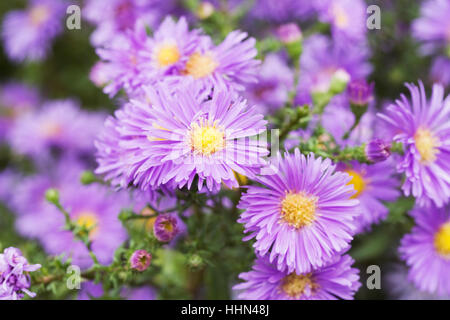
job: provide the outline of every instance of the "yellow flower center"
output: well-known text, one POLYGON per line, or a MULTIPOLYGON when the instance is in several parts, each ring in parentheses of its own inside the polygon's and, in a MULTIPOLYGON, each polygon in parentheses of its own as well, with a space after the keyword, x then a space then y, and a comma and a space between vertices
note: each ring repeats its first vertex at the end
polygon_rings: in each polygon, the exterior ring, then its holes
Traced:
POLYGON ((311 273, 304 275, 299 275, 292 273, 283 278, 281 284, 281 289, 289 296, 293 298, 298 298, 304 293, 306 288, 308 287, 314 292, 319 286, 314 282, 312 278, 311 273))
POLYGON ((213 73, 218 65, 215 61, 210 54, 205 54, 203 55, 199 53, 193 53, 189 58, 186 64, 184 73, 192 76, 196 79, 205 77, 213 73))
POLYGON ((436 148, 439 144, 439 140, 435 137, 432 134, 428 129, 419 128, 416 132, 414 136, 415 144, 418 151, 421 157, 421 162, 433 162, 436 158, 436 154, 440 151, 436 148))
POLYGON ((89 230, 88 234, 90 238, 94 237, 98 231, 98 219, 96 215, 94 213, 90 212, 83 212, 77 217, 76 222, 76 224, 80 227, 85 228, 89 230))
POLYGON ((315 220, 316 206, 318 199, 318 197, 308 196, 303 193, 287 193, 285 197, 281 203, 281 219, 290 225, 296 228, 300 228, 309 225, 315 220))
POLYGON ((42 24, 44 22, 49 18, 49 12, 48 8, 44 5, 37 5, 32 8, 31 9, 29 15, 31 21, 33 25, 38 26, 42 24))
POLYGON ((346 172, 350 175, 352 179, 346 184, 349 185, 353 185, 353 186, 356 191, 356 193, 350 198, 356 198, 360 196, 360 195, 364 190, 366 186, 366 181, 365 183, 364 179, 361 174, 355 171, 351 170, 347 170, 346 172))
POLYGON ((156 58, 157 62, 160 67, 165 67, 173 64, 180 60, 180 53, 177 46, 174 44, 165 44, 158 48, 156 54, 156 58))
POLYGON ((348 16, 343 8, 337 5, 334 5, 332 10, 334 17, 336 26, 340 28, 344 28, 348 26, 349 22, 348 16))
POLYGON ((434 244, 436 249, 439 254, 445 257, 450 259, 450 221, 442 225, 438 232, 436 234, 434 238, 434 244))
POLYGON ((211 126, 203 123, 200 124, 194 123, 190 132, 190 140, 191 146, 193 151, 200 153, 204 155, 210 155, 218 151, 222 150, 225 146, 225 135, 224 131, 218 128, 214 125, 211 126))

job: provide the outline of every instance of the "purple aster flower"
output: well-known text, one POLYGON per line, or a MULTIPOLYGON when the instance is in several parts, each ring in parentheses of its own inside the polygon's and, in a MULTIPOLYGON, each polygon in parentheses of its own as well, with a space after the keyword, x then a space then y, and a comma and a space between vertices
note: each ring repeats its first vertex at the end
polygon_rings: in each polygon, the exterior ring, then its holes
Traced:
POLYGON ((367 62, 368 56, 368 49, 364 46, 358 46, 346 43, 333 43, 328 37, 321 35, 314 35, 304 41, 304 49, 300 59, 300 68, 302 72, 299 79, 298 94, 297 100, 299 104, 311 103, 311 94, 327 92, 330 88, 331 82, 333 78, 338 72, 347 74, 351 80, 358 79, 363 79, 367 77, 371 71, 371 65, 367 62))
POLYGON ((310 272, 298 274, 294 272, 279 271, 276 267, 270 264, 267 258, 257 258, 251 272, 241 273, 238 277, 246 281, 233 287, 234 290, 243 290, 238 297, 240 299, 257 300, 331 300, 342 299, 351 300, 361 285, 359 281, 359 270, 351 267, 354 261, 349 255, 336 255, 325 265, 310 272))
MULTIPOLYGON (((147 286, 141 287, 135 287, 131 288, 127 287, 123 287, 120 291, 120 298, 128 300, 156 300, 156 293, 154 289, 147 286)), ((104 295, 104 291, 101 283, 97 284, 91 281, 87 282, 82 282, 81 289, 78 295, 78 299, 80 300, 101 299, 104 295)))
POLYGON ((19 249, 12 247, 8 247, 0 255, 0 300, 18 300, 23 298, 25 293, 32 298, 36 294, 28 290, 31 284, 29 273, 37 270, 42 266, 38 264, 30 265, 19 249))
POLYGON ((40 102, 40 98, 38 93, 35 89, 19 83, 9 83, 4 85, 0 89, 0 141, 8 136, 9 132, 14 125, 17 119, 36 108, 40 102))
POLYGON ((151 262, 152 256, 152 255, 145 250, 136 250, 132 255, 130 258, 130 264, 131 268, 141 272, 146 270, 149 266, 151 262))
POLYGON ((270 256, 270 262, 276 264, 277 268, 282 271, 286 270, 290 273, 294 271, 298 274, 310 272, 314 269, 322 267, 335 255, 348 247, 355 230, 355 224, 354 220, 360 212, 358 206, 360 201, 350 198, 355 192, 352 186, 348 184, 351 178, 348 174, 335 171, 336 166, 328 159, 315 158, 312 154, 306 157, 296 148, 294 154, 285 154, 284 159, 278 154, 274 174, 261 176, 255 178, 264 186, 249 186, 247 192, 242 195, 238 208, 245 210, 238 221, 244 224, 246 233, 250 233, 243 241, 256 238, 254 246, 257 253, 262 256, 266 255, 270 256))
POLYGON ((91 41, 94 46, 104 45, 113 42, 120 42, 124 37, 126 32, 134 29, 136 24, 144 23, 150 27, 155 27, 160 22, 161 18, 174 8, 174 0, 88 0, 83 10, 83 17, 97 26, 91 37, 91 41))
POLYGON ((204 37, 194 53, 190 55, 182 72, 183 75, 191 77, 204 83, 206 87, 214 86, 229 87, 240 91, 244 90, 246 85, 257 82, 257 72, 260 61, 255 59, 257 55, 257 50, 255 47, 256 40, 253 38, 247 38, 247 33, 236 30, 229 33, 222 43, 216 46, 209 37, 204 37))
POLYGON ((198 189, 202 190, 205 181, 208 190, 219 189, 222 182, 231 187, 238 187, 234 172, 248 176, 264 163, 261 157, 267 154, 266 146, 257 141, 250 140, 251 137, 264 131, 265 122, 262 115, 256 113, 253 108, 248 108, 245 102, 229 91, 216 88, 210 98, 200 83, 187 81, 179 85, 175 93, 166 84, 161 83, 156 87, 147 87, 147 93, 152 105, 135 100, 116 113, 116 120, 109 120, 107 130, 120 140, 101 134, 97 147, 99 151, 97 158, 99 166, 96 172, 123 184, 133 183, 144 190, 171 183, 181 188, 186 185, 190 188, 194 178, 198 176, 198 189), (112 159, 107 159, 111 153, 112 159))
POLYGON ((17 61, 30 60, 40 60, 44 59, 48 52, 52 41, 56 36, 62 32, 62 19, 65 13, 65 2, 60 0, 31 0, 27 9, 11 11, 4 18, 2 29, 2 37, 6 52, 10 59, 17 61))
POLYGON ((429 0, 423 2, 421 9, 421 16, 412 23, 412 32, 415 37, 416 38, 424 43, 422 47, 423 52, 427 54, 438 51, 440 49, 444 48, 450 44, 450 22, 448 18, 450 14, 450 3, 446 0, 429 0))
POLYGON ((320 20, 331 24, 331 26, 333 37, 337 41, 349 41, 364 42, 367 28, 366 23, 367 16, 366 11, 367 6, 363 0, 320 0, 315 2, 314 6, 318 13, 320 20))
POLYGON ((338 167, 339 170, 347 173, 352 177, 349 183, 357 192, 351 197, 359 200, 361 214, 356 218, 357 230, 357 234, 370 229, 371 225, 377 223, 386 218, 389 212, 383 203, 384 201, 391 202, 395 201, 400 195, 398 189, 399 183, 398 179, 394 177, 394 165, 390 162, 385 162, 372 165, 362 164, 352 160, 348 165, 340 164, 338 167))
POLYGON ((294 76, 292 71, 287 64, 279 55, 273 54, 266 55, 266 57, 261 67, 258 77, 258 82, 248 86, 246 91, 244 93, 249 99, 249 104, 257 106, 259 111, 264 114, 282 107, 287 102, 289 93, 293 86, 294 82, 294 76))
POLYGON ((366 145, 364 150, 367 159, 372 162, 375 163, 384 161, 390 157, 391 153, 391 144, 381 139, 377 138, 370 140, 366 145))
POLYGON ((159 241, 164 242, 169 242, 177 235, 178 231, 178 220, 171 214, 160 214, 156 219, 153 226, 153 231, 154 235, 159 241))
POLYGON ((433 205, 427 208, 416 208, 411 213, 415 220, 416 224, 412 231, 403 238, 399 250, 402 258, 410 268, 408 278, 411 281, 421 290, 442 296, 446 295, 450 297, 450 276, 448 272, 450 269, 450 207, 437 208, 433 205))
POLYGON ((402 265, 398 264, 391 267, 388 271, 385 277, 386 281, 386 285, 389 289, 388 292, 389 298, 399 300, 449 300, 450 296, 440 296, 419 290, 408 278, 408 269, 402 265))
POLYGON ((403 143, 405 154, 397 167, 399 172, 404 172, 406 176, 402 189, 408 197, 411 193, 417 200, 420 206, 432 201, 440 208, 450 199, 450 130, 449 126, 450 108, 450 96, 444 97, 444 88, 438 84, 434 84, 431 99, 427 100, 423 84, 420 81, 418 87, 412 84, 406 84, 411 94, 411 102, 403 94, 396 103, 389 106, 384 114, 379 114, 379 117, 387 122, 396 134, 394 140, 403 143))
POLYGON ((446 87, 450 86, 450 58, 446 57, 439 56, 434 59, 431 68, 430 73, 430 77, 433 82, 440 83, 444 86, 446 87))
POLYGON ((304 0, 258 0, 260 1, 255 1, 255 5, 251 10, 250 14, 258 19, 265 20, 269 20, 275 22, 288 22, 296 19, 308 17, 313 11, 313 6, 310 1, 304 0))
POLYGON ((45 103, 42 108, 32 113, 28 113, 19 119, 11 132, 11 145, 17 152, 31 156, 36 159, 46 159, 52 150, 57 150, 66 153, 91 153, 94 149, 94 139, 104 119, 104 115, 100 113, 90 113, 81 110, 78 104, 71 100, 56 100, 45 103))
POLYGON ((113 95, 122 88, 130 95, 134 96, 143 84, 152 84, 160 80, 169 75, 179 75, 184 68, 189 58, 194 52, 199 45, 201 38, 199 30, 195 30, 189 31, 188 25, 186 19, 182 17, 176 23, 171 17, 167 17, 155 32, 153 37, 148 37, 144 25, 136 25, 135 29, 127 32, 125 38, 117 44, 104 48, 97 49, 98 55, 105 61, 102 70, 109 79, 109 84, 104 88, 104 92, 108 94, 113 95))

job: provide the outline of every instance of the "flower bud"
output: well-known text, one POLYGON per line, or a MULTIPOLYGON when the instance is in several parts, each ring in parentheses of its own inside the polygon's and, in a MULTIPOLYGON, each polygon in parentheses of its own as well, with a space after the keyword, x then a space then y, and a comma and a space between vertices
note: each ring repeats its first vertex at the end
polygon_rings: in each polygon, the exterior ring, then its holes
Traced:
POLYGON ((178 232, 178 224, 177 219, 170 214, 160 214, 156 219, 153 226, 153 231, 155 236, 159 241, 164 242, 169 242, 175 237, 178 232))
POLYGON ((196 13, 198 18, 203 20, 208 18, 213 14, 215 10, 214 5, 209 2, 205 1, 206 2, 202 2, 199 6, 196 13))
POLYGON ((364 150, 365 152, 366 158, 370 161, 375 163, 378 162, 385 161, 391 154, 391 145, 390 143, 386 143, 384 140, 376 138, 367 143, 364 150))
POLYGON ((59 203, 59 194, 58 190, 51 188, 52 189, 48 189, 45 194, 45 197, 47 201, 53 204, 55 204, 59 203))
POLYGON ((146 270, 149 266, 151 262, 152 258, 152 255, 145 250, 136 250, 132 255, 130 258, 130 264, 131 268, 141 272, 146 270))
POLYGON ((302 33, 300 29, 297 24, 293 23, 287 23, 289 24, 284 24, 279 27, 276 31, 277 36, 280 41, 285 44, 287 44, 301 41, 302 39, 302 33))
POLYGON ((373 93, 374 83, 368 83, 364 80, 353 80, 348 84, 347 91, 350 103, 355 106, 361 106, 363 107, 368 105, 370 101, 372 101, 373 97, 373 93))

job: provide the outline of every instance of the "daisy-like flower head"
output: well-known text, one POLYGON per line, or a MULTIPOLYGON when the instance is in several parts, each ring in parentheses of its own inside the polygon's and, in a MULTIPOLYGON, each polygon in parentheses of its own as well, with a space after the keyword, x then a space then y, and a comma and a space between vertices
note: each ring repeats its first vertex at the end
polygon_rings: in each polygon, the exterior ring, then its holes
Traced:
POLYGON ((422 48, 424 53, 427 54, 438 51, 440 49, 444 48, 450 44, 450 22, 448 18, 450 11, 450 3, 446 0, 428 0, 423 2, 421 9, 421 16, 413 22, 412 27, 413 35, 419 40, 424 42, 422 48))
POLYGON ((381 201, 395 201, 400 194, 397 189, 399 182, 397 178, 393 177, 394 171, 394 165, 389 161, 384 162, 371 165, 363 164, 353 161, 346 165, 342 164, 338 166, 338 170, 348 173, 352 178, 349 184, 353 185, 356 192, 352 197, 360 201, 361 214, 356 218, 357 232, 361 232, 370 228, 372 224, 377 223, 386 218, 389 212, 381 201))
POLYGON ((366 23, 366 4, 361 0, 320 0, 315 2, 315 6, 320 20, 331 24, 333 37, 338 41, 357 41, 359 42, 364 40, 367 28, 366 23))
POLYGON ((402 160, 398 165, 398 170, 405 173, 406 178, 402 188, 407 197, 412 194, 421 206, 432 202, 441 208, 450 198, 450 105, 450 96, 444 97, 444 88, 438 84, 434 84, 431 99, 427 100, 423 84, 420 81, 418 87, 412 84, 406 84, 411 94, 411 100, 407 99, 404 95, 394 104, 388 106, 385 113, 378 115, 389 124, 395 134, 394 140, 403 143, 405 154, 402 160))
POLYGON ((142 250, 136 250, 132 255, 129 260, 131 268, 141 272, 146 270, 149 266, 151 262, 152 256, 148 251, 140 249, 142 250))
POLYGON ((228 87, 241 91, 245 89, 245 85, 256 82, 257 78, 258 66, 261 62, 255 59, 257 55, 256 42, 254 38, 247 38, 247 33, 236 30, 229 33, 222 43, 216 46, 214 45, 209 37, 204 37, 200 44, 196 49, 194 53, 190 55, 182 72, 185 76, 189 76, 204 83, 205 87, 215 86, 228 87))
POLYGON ((200 30, 194 30, 190 31, 186 19, 183 17, 176 22, 170 17, 167 16, 155 32, 154 36, 147 41, 144 55, 148 58, 148 72, 152 73, 154 77, 169 74, 174 74, 175 71, 180 72, 189 58, 194 52, 199 45, 202 37, 200 30))
POLYGON ((437 208, 433 205, 427 208, 417 208, 412 211, 411 215, 414 217, 416 224, 412 231, 403 238, 399 250, 402 257, 410 268, 408 278, 420 289, 424 291, 442 296, 450 296, 450 277, 449 273, 450 267, 450 207, 437 208))
POLYGON ((267 154, 266 145, 260 146, 260 142, 249 139, 265 130, 265 122, 262 115, 256 113, 253 108, 248 108, 246 102, 228 90, 222 90, 216 86, 210 97, 201 83, 194 81, 182 82, 174 93, 165 83, 146 88, 151 104, 134 100, 116 113, 117 122, 111 121, 108 130, 115 130, 118 141, 114 138, 101 140, 97 143, 98 153, 98 173, 105 173, 109 177, 135 184, 144 190, 171 183, 181 188, 186 185, 190 188, 194 178, 198 177, 198 187, 200 191, 205 183, 209 190, 218 190, 222 182, 231 187, 237 187, 238 185, 234 172, 249 176, 264 163, 262 157, 267 154), (113 151, 113 160, 108 160, 110 146, 113 151), (116 165, 113 162, 119 158, 121 162, 116 165))
POLYGON ((113 42, 120 42, 124 37, 126 32, 133 29, 137 23, 144 23, 152 28, 156 27, 163 16, 173 9, 174 5, 174 0, 88 0, 83 9, 83 17, 90 22, 97 26, 91 37, 91 42, 94 46, 98 46, 113 42))
POLYGON ((27 9, 12 11, 5 16, 2 27, 2 37, 6 52, 10 59, 17 61, 30 60, 41 60, 45 58, 50 47, 52 39, 62 32, 62 21, 65 11, 65 1, 57 0, 31 0, 27 9))
POLYGON ((354 261, 349 255, 336 255, 327 263, 323 267, 315 269, 307 273, 298 274, 294 272, 279 271, 269 262, 267 258, 258 258, 250 272, 242 273, 239 276, 244 282, 233 287, 234 290, 242 290, 238 297, 239 299, 258 300, 331 300, 342 299, 351 300, 360 286, 359 277, 359 270, 351 267, 354 261))
POLYGON ((250 186, 241 199, 238 208, 245 210, 238 221, 245 225, 245 232, 250 233, 244 240, 256 238, 254 246, 257 253, 263 256, 268 254, 271 261, 280 271, 296 272, 297 274, 306 273, 323 266, 335 255, 348 247, 355 230, 355 219, 359 212, 359 200, 350 198, 355 192, 352 185, 348 184, 351 178, 348 174, 335 171, 335 165, 328 159, 315 158, 312 154, 306 157, 297 148, 293 154, 285 154, 284 159, 278 154, 276 173, 255 178, 264 186, 250 186))

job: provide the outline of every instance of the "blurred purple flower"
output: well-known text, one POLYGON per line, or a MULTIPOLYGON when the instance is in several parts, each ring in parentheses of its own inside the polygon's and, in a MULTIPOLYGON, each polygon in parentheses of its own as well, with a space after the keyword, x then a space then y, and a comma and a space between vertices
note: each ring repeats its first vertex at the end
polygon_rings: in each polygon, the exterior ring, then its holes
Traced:
POLYGON ((415 220, 416 224, 412 231, 403 238, 399 250, 402 258, 410 268, 408 275, 408 279, 414 283, 419 289, 430 293, 442 296, 450 296, 450 276, 448 272, 450 269, 450 207, 437 208, 433 205, 427 208, 416 208, 411 213, 415 220))
POLYGON ((63 17, 65 13, 65 1, 57 0, 30 0, 27 9, 23 10, 17 10, 7 13, 2 24, 2 37, 4 44, 5 50, 9 58, 15 61, 32 60, 41 60, 45 58, 49 50, 52 40, 63 31, 63 17))

